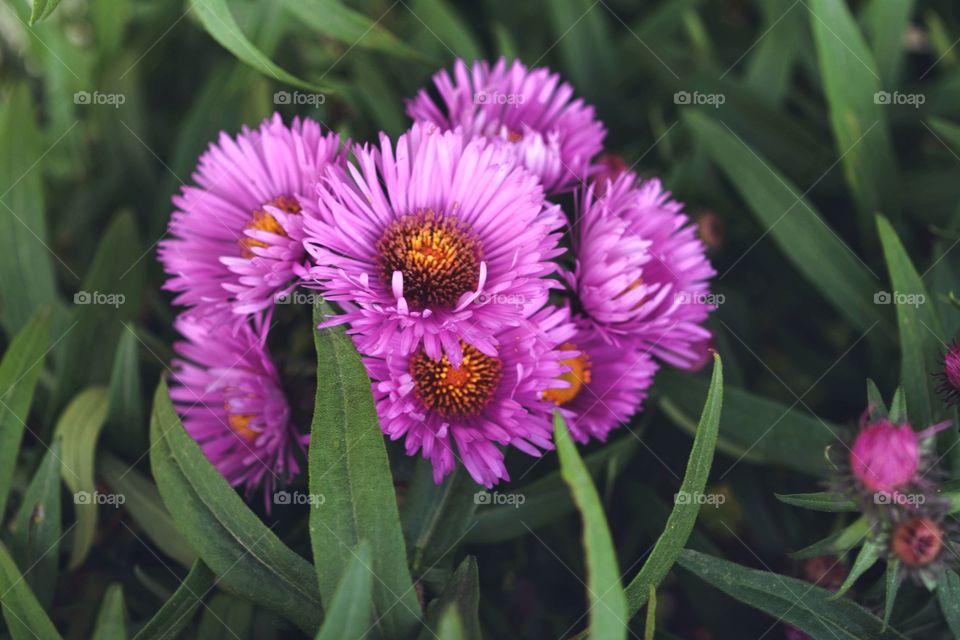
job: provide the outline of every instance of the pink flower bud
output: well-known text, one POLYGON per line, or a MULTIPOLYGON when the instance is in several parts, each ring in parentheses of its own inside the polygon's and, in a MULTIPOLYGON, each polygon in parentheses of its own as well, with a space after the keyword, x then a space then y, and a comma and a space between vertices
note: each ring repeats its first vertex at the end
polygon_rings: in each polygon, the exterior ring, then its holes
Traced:
POLYGON ((867 425, 858 435, 854 441, 850 456, 851 469, 858 480, 869 490, 891 492, 902 487, 914 479, 918 468, 919 452, 918 436, 909 425, 895 426, 884 418, 874 423, 867 425))

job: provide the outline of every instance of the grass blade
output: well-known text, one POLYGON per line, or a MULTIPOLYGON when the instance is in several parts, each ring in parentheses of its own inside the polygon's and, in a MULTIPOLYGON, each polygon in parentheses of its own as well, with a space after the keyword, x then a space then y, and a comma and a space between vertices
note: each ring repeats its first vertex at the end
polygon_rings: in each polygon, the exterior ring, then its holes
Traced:
POLYGON ((179 637, 180 632, 190 623, 193 616, 202 603, 204 596, 214 587, 216 576, 202 561, 197 560, 184 580, 174 593, 135 636, 133 640, 161 640, 179 637))
POLYGON ((4 545, 0 542, 0 592, 4 619, 10 634, 14 640, 57 640, 61 637, 29 587, 4 545))
POLYGON ((103 597, 103 602, 99 611, 94 629, 92 640, 127 640, 127 635, 122 584, 114 583, 108 587, 103 597))
POLYGON ((351 559, 340 583, 335 592, 329 608, 330 613, 317 635, 316 640, 362 639, 370 629, 373 582, 372 557, 369 545, 362 541, 351 559))

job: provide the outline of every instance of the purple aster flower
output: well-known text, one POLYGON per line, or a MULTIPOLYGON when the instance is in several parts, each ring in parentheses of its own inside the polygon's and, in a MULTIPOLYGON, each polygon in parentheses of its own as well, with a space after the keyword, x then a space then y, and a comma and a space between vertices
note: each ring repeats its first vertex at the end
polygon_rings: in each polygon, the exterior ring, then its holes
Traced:
POLYGON ((573 438, 583 444, 593 437, 604 442, 611 430, 628 421, 639 410, 658 366, 646 351, 635 344, 611 345, 587 324, 580 322, 575 336, 558 347, 563 354, 576 353, 572 358, 564 354, 562 363, 570 369, 560 377, 569 383, 568 387, 548 390, 544 396, 556 404, 563 415, 573 438))
POLYGON ((331 167, 319 188, 317 210, 304 218, 305 245, 315 262, 309 276, 328 299, 344 303, 345 312, 330 322, 348 322, 363 354, 381 356, 388 348, 409 356, 421 346, 428 357, 437 361, 445 354, 454 366, 460 363, 462 341, 487 356, 496 357, 498 337, 505 326, 518 324, 530 304, 542 303, 554 282, 543 277, 557 269, 552 259, 563 252, 557 245, 563 218, 558 206, 547 203, 535 175, 507 163, 502 149, 479 138, 472 140, 457 132, 441 132, 431 125, 418 125, 397 139, 395 151, 386 135, 381 135, 380 149, 355 148, 356 163, 347 171, 331 167))
POLYGON ((193 179, 197 186, 185 186, 173 200, 176 209, 169 224, 170 239, 160 242, 159 257, 170 277, 164 287, 177 293, 174 303, 191 307, 191 314, 224 318, 224 313, 251 314, 270 307, 276 298, 289 293, 296 285, 299 266, 304 260, 301 197, 313 194, 316 180, 327 164, 340 162, 338 135, 322 134, 319 124, 311 120, 294 119, 291 127, 286 127, 277 113, 254 131, 245 127, 235 139, 223 132, 200 158, 193 179))
POLYGON ((591 160, 601 149, 606 130, 595 118, 593 107, 585 105, 582 99, 573 100, 573 87, 547 68, 529 69, 516 59, 510 66, 503 57, 492 67, 485 61, 476 61, 470 70, 462 59, 455 62, 453 79, 444 69, 433 76, 441 104, 435 103, 426 89, 421 89, 415 99, 407 101, 407 112, 415 121, 432 123, 444 129, 461 128, 468 136, 481 136, 502 141, 510 148, 514 158, 540 177, 545 189, 550 193, 566 190, 585 180, 591 172, 591 160))
POLYGON ((244 486, 249 494, 262 486, 268 499, 277 482, 287 480, 299 472, 293 451, 308 438, 301 437, 291 423, 289 408, 280 384, 280 379, 266 349, 266 328, 256 330, 244 323, 235 328, 228 324, 208 322, 182 314, 176 321, 176 328, 187 339, 174 345, 180 358, 174 361, 175 372, 170 394, 186 430, 200 445, 206 456, 232 486, 244 486))
POLYGON ((960 343, 955 342, 944 355, 943 362, 943 369, 935 375, 940 379, 940 383, 937 389, 946 403, 952 406, 956 406, 960 405, 960 343))
POLYGON ((454 467, 458 458, 476 482, 490 488, 501 479, 509 479, 500 445, 509 445, 535 457, 552 446, 551 402, 544 398, 544 391, 567 384, 560 379, 566 368, 559 362, 562 355, 555 345, 572 336, 573 329, 564 310, 547 306, 516 326, 508 327, 497 336, 500 348, 496 356, 488 355, 466 343, 461 344, 462 362, 455 368, 446 356, 436 360, 427 355, 423 348, 406 355, 399 349, 389 350, 385 358, 366 358, 382 429, 393 440, 404 438, 406 453, 412 456, 419 451, 434 464, 434 480, 439 483, 454 467))
POLYGON ((639 183, 634 173, 625 173, 603 185, 602 194, 592 185, 579 193, 576 221, 571 234, 576 258, 575 271, 565 276, 587 318, 608 342, 617 345, 637 341, 654 355, 673 365, 689 368, 702 359, 703 345, 711 336, 702 324, 713 307, 708 280, 715 272, 706 258, 704 246, 695 235, 696 229, 681 212, 682 205, 672 200, 656 178, 639 183))

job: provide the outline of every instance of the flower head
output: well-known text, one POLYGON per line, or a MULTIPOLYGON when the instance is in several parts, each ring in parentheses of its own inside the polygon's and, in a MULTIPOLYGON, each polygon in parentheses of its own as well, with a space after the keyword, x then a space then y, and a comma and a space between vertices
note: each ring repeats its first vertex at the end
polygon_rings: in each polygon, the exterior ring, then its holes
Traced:
POLYGON ((458 458, 476 482, 488 487, 508 477, 500 445, 508 445, 534 456, 552 447, 551 403, 543 398, 544 390, 565 384, 557 380, 564 370, 555 344, 573 334, 565 312, 547 307, 498 335, 499 348, 496 355, 489 355, 466 343, 461 344, 462 359, 457 367, 445 356, 435 361, 422 348, 410 354, 394 349, 387 352, 385 358, 367 358, 365 362, 373 383, 374 394, 382 429, 393 440, 403 438, 407 455, 419 452, 433 463, 435 480, 438 484, 453 468, 458 458))
POLYGON ((954 343, 944 355, 942 371, 937 374, 940 380, 940 384, 938 390, 946 402, 951 405, 960 405, 960 343, 954 343))
POLYGON ((855 439, 850 451, 850 465, 855 476, 868 490, 890 492, 899 489, 912 481, 916 474, 919 462, 919 444, 917 436, 909 424, 896 426, 884 418, 863 428, 855 439))
POLYGON ((279 376, 271 360, 265 344, 266 330, 255 330, 245 323, 237 329, 225 324, 213 324, 190 316, 179 316, 175 326, 186 340, 175 344, 179 359, 174 361, 175 372, 169 393, 189 435, 197 441, 208 458, 232 486, 244 486, 249 493, 262 486, 269 497, 278 481, 285 481, 299 473, 293 450, 306 440, 298 434, 291 423, 287 401, 281 388, 279 376))
POLYGON ((564 355, 562 362, 568 369, 560 378, 569 383, 569 387, 547 390, 545 397, 556 404, 566 421, 572 437, 583 444, 593 437, 604 442, 611 430, 628 421, 639 409, 652 382, 657 365, 645 350, 636 345, 612 346, 587 325, 581 322, 575 335, 559 347, 562 354, 576 354, 571 357, 564 355))
POLYGON ((933 563, 938 557, 944 546, 944 534, 939 525, 933 520, 927 517, 919 516, 898 523, 891 536, 891 553, 909 568, 925 567, 933 563))
POLYGON ((587 319, 611 344, 619 345, 637 342, 661 359, 676 366, 689 367, 702 360, 704 342, 711 336, 702 324, 714 306, 710 298, 709 279, 715 273, 705 256, 704 245, 695 237, 695 228, 680 211, 682 205, 672 200, 656 179, 638 183, 636 174, 626 173, 606 183, 601 196, 594 186, 585 187, 579 198, 575 225, 572 232, 576 263, 575 272, 565 274, 587 319))
POLYGON ((340 162, 338 135, 322 134, 319 124, 309 119, 295 119, 290 127, 285 126, 277 113, 255 130, 245 129, 234 139, 225 133, 201 156, 193 179, 196 186, 185 186, 173 200, 176 209, 169 224, 170 238, 159 243, 159 258, 170 277, 164 288, 177 292, 174 303, 189 306, 194 315, 224 319, 224 314, 251 314, 265 309, 296 285, 296 273, 304 259, 302 224, 303 197, 313 194, 316 180, 327 165, 340 162))
POLYGON ((518 60, 509 65, 502 57, 492 67, 485 61, 477 61, 469 68, 463 60, 456 60, 452 78, 445 69, 434 76, 434 83, 440 97, 440 103, 435 102, 426 89, 421 89, 415 98, 407 102, 407 112, 415 121, 431 123, 445 129, 461 128, 466 135, 486 137, 500 141, 510 149, 511 156, 538 176, 549 193, 563 191, 586 179, 591 171, 591 160, 601 149, 606 130, 594 116, 594 110, 580 99, 573 99, 573 87, 545 68, 528 69, 518 60))
POLYGON ((332 322, 348 322, 362 353, 381 356, 388 348, 409 355, 421 348, 434 361, 446 355, 454 367, 461 363, 463 343, 485 355, 496 358, 498 337, 506 326, 517 325, 531 304, 542 304, 553 281, 543 278, 557 268, 552 259, 562 252, 558 245, 562 215, 557 206, 548 204, 534 175, 510 164, 501 148, 454 132, 441 132, 431 125, 416 125, 393 144, 382 134, 380 149, 356 148, 357 163, 347 172, 331 168, 320 189, 316 213, 305 218, 306 247, 315 262, 310 272, 311 284, 320 288, 327 298, 343 303, 347 310, 332 322))

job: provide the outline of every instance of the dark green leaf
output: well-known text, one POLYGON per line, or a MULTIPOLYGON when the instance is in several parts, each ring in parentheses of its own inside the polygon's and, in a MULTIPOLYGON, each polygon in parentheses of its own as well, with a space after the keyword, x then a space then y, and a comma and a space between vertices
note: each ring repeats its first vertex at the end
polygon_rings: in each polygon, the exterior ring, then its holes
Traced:
POLYGON ((860 212, 862 231, 872 233, 871 217, 880 210, 896 218, 899 214, 899 191, 896 186, 897 174, 885 110, 890 108, 878 92, 891 92, 895 88, 882 86, 873 56, 845 2, 830 0, 811 0, 807 6, 818 57, 821 77, 828 104, 837 153, 860 212))
POLYGON ((420 575, 440 561, 442 557, 452 552, 464 538, 464 534, 473 521, 477 503, 476 497, 481 490, 465 469, 459 466, 438 485, 433 481, 432 464, 428 460, 420 459, 413 480, 404 500, 404 509, 401 516, 411 556, 411 569, 414 575, 420 575))
POLYGON ((700 510, 701 503, 698 498, 703 495, 711 467, 719 428, 724 393, 722 362, 719 355, 714 354, 714 367, 708 392, 689 457, 685 474, 677 495, 681 498, 677 500, 661 535, 637 575, 629 584, 626 591, 631 617, 636 614, 645 603, 652 585, 655 589, 667 575, 689 538, 700 510))
POLYGON ((151 466, 160 494, 177 527, 204 562, 219 578, 224 587, 239 595, 277 612, 309 634, 316 633, 322 619, 322 608, 315 587, 314 572, 309 563, 285 546, 267 526, 251 511, 218 471, 209 462, 196 442, 186 433, 171 403, 166 383, 162 380, 155 393, 151 425, 151 466))
POLYGON ((98 504, 94 475, 95 452, 98 438, 106 418, 108 403, 107 389, 103 387, 92 387, 78 394, 65 409, 55 428, 55 436, 61 441, 62 459, 62 478, 71 491, 77 522, 73 535, 73 543, 70 558, 70 567, 75 568, 81 564, 88 554, 93 543, 96 528, 98 504))
POLYGON ((0 105, 0 301, 0 322, 9 336, 20 330, 39 306, 55 303, 57 298, 54 277, 53 261, 55 257, 50 247, 45 216, 44 194, 39 163, 44 156, 44 145, 37 127, 34 110, 27 87, 18 84, 9 90, 0 105))
POLYGON ((728 561, 686 549, 679 558, 679 565, 734 598, 804 631, 814 640, 835 640, 840 637, 852 640, 906 640, 905 636, 890 628, 884 631, 882 621, 852 601, 842 598, 834 601, 832 592, 801 580, 769 572, 746 568, 728 561))
POLYGON ((885 574, 885 594, 883 622, 885 628, 889 623, 895 602, 897 592, 900 582, 899 570, 900 562, 898 558, 888 558, 885 574))
POLYGON ((880 391, 872 379, 867 379, 867 395, 868 405, 872 410, 885 415, 889 413, 880 391))
POLYGON ((954 154, 960 154, 960 126, 952 122, 939 118, 932 118, 928 121, 932 127, 934 132, 954 154))
POLYGON ((52 310, 44 306, 35 313, 13 340, 0 361, 0 431, 0 514, 5 513, 5 507, 27 418, 35 390, 51 340, 52 310))
POLYGON ((417 32, 421 34, 420 38, 422 46, 417 49, 435 51, 442 57, 461 58, 469 63, 486 57, 472 30, 447 0, 413 0, 411 12, 416 18, 414 23, 417 32))
POLYGON ((0 600, 8 630, 14 640, 58 640, 60 636, 53 624, 30 589, 6 548, 1 542, 0 545, 0 600))
POLYGON ((788 554, 792 557, 797 559, 808 558, 823 555, 839 555, 857 546, 870 530, 870 524, 865 516, 862 516, 845 528, 830 535, 826 538, 798 551, 788 554))
POLYGON ((656 588, 650 584, 649 593, 647 600, 647 612, 645 621, 644 640, 654 640, 656 627, 656 606, 657 602, 656 593, 656 588))
POLYGON ((562 475, 570 489, 583 521, 583 545, 586 553, 587 577, 587 589, 589 597, 589 630, 592 637, 614 640, 627 637, 629 619, 626 598, 621 582, 618 562, 600 498, 585 466, 578 453, 560 413, 554 411, 555 439, 562 475))
POLYGON ((197 560, 186 577, 174 593, 159 610, 136 635, 134 640, 161 640, 179 637, 180 632, 189 624, 193 616, 202 603, 204 597, 214 586, 216 577, 202 561, 197 560))
POLYGON ((250 602, 246 601, 225 593, 217 593, 211 599, 209 603, 203 610, 197 632, 197 637, 206 640, 233 640, 250 637, 253 612, 253 608, 250 602))
POLYGON ((778 499, 783 502, 792 506, 818 511, 833 512, 856 512, 858 508, 856 504, 844 496, 834 493, 818 492, 816 493, 792 494, 775 494, 778 499))
POLYGON ((25 572, 25 579, 43 607, 49 607, 53 599, 57 579, 59 559, 59 545, 62 531, 61 518, 61 495, 60 480, 61 470, 60 443, 54 442, 44 456, 26 492, 16 523, 16 527, 11 544, 11 552, 21 570, 25 572))
POLYGON ((796 187, 728 129, 697 112, 690 110, 684 112, 684 118, 717 166, 732 182, 751 210, 781 249, 784 255, 844 317, 862 331, 871 329, 882 317, 873 301, 873 296, 879 289, 876 279, 865 265, 839 237, 796 187))
POLYGON ((947 569, 943 573, 936 592, 941 610, 955 639, 960 639, 960 577, 955 570, 947 569))
POLYGON ((348 566, 328 608, 330 612, 317 635, 315 640, 340 640, 353 639, 362 640, 371 628, 372 597, 373 583, 372 554, 368 544, 362 541, 356 551, 352 551, 348 566))
POLYGON ((94 629, 92 640, 126 640, 127 636, 122 584, 114 583, 108 587, 103 597, 103 602, 99 611, 94 629))
POLYGON ((906 48, 904 42, 914 4, 914 0, 901 0, 894 2, 886 0, 870 0, 863 10, 872 51, 875 58, 881 86, 888 90, 898 86, 906 48))
POLYGON ((837 599, 843 596, 853 585, 860 576, 861 576, 878 561, 885 551, 885 545, 871 540, 866 542, 861 548, 849 572, 841 586, 832 597, 832 599, 837 599))
MULTIPOLYGON (((311 494, 324 497, 322 503, 310 509, 310 530, 317 576, 323 601, 329 604, 349 562, 350 551, 364 539, 377 551, 373 561, 373 571, 379 577, 374 586, 374 617, 388 637, 409 635, 418 625, 419 606, 407 566, 407 559, 390 468, 366 370, 351 340, 340 326, 314 331, 318 363, 316 399, 309 452, 309 484, 311 494)), ((317 305, 314 316, 315 324, 319 324, 329 307, 317 305)))
POLYGON ((279 81, 313 91, 330 92, 330 88, 306 82, 284 70, 273 62, 245 36, 231 13, 226 0, 191 0, 190 5, 211 37, 241 61, 260 72, 279 81))
POLYGON ((140 456, 147 447, 147 440, 141 396, 141 385, 139 365, 139 340, 132 326, 126 324, 118 342, 109 385, 109 408, 105 436, 119 451, 134 458, 140 456))
POLYGON ((449 581, 443 593, 429 605, 425 618, 424 627, 419 636, 419 640, 430 640, 435 637, 444 638, 444 624, 451 611, 455 611, 459 620, 460 637, 466 640, 482 640, 482 635, 478 617, 478 610, 480 597, 478 567, 474 557, 468 556, 462 562, 449 581))

